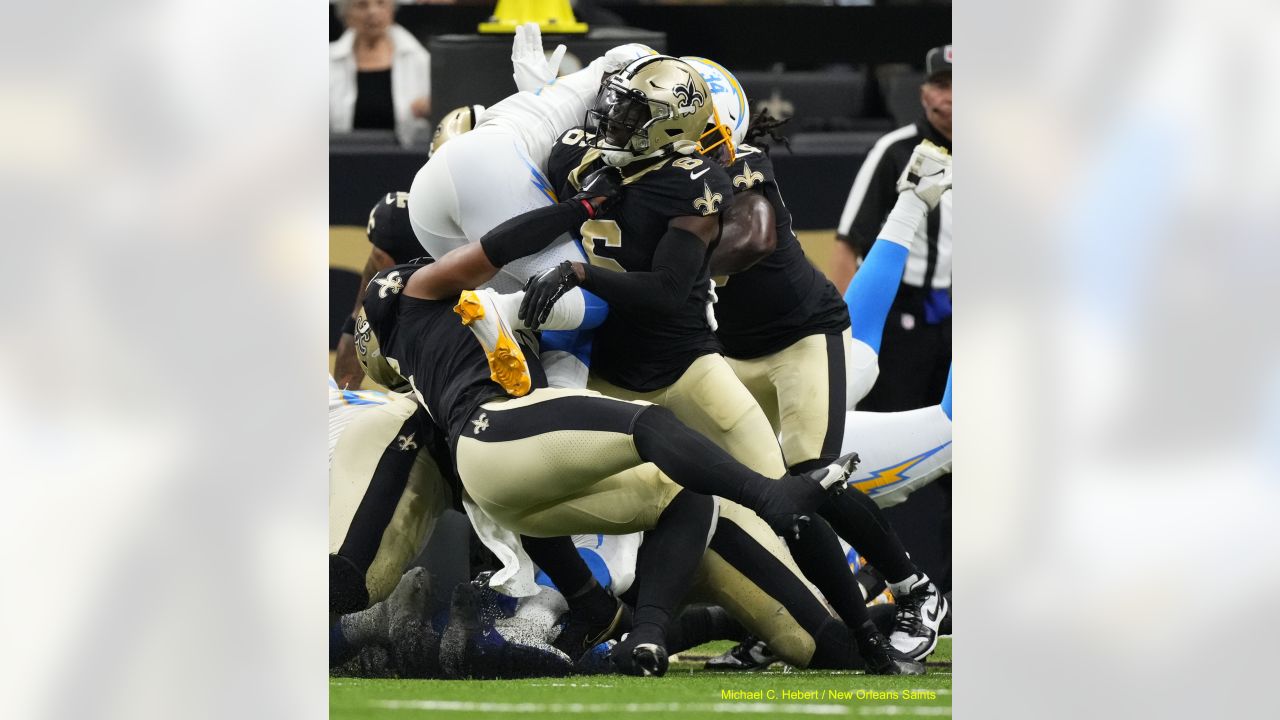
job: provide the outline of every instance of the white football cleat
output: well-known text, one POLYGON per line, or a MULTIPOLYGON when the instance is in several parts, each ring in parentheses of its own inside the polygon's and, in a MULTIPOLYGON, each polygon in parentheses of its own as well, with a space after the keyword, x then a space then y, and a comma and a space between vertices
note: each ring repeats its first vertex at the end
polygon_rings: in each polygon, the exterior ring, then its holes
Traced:
POLYGON ((920 574, 904 593, 895 595, 896 616, 894 629, 890 637, 892 647, 913 659, 923 661, 936 647, 940 625, 947 614, 948 604, 937 587, 926 575, 920 574))
POLYGON ((509 323, 499 309, 495 291, 491 289, 462 291, 454 310, 460 315, 462 323, 470 329, 481 344, 488 359, 492 379, 512 396, 519 397, 531 392, 532 380, 524 354, 509 323))
POLYGON ((923 141, 915 147, 906 167, 900 177, 896 187, 899 193, 909 190, 926 203, 931 211, 937 207, 943 194, 952 188, 952 158, 946 149, 940 147, 927 140, 923 141))

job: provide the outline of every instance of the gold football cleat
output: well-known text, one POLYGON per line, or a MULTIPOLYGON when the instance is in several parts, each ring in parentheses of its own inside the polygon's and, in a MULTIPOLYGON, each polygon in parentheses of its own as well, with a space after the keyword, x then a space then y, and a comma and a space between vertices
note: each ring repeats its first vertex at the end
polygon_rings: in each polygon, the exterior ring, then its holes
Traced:
POLYGON ((459 315, 463 324, 470 329, 482 346, 487 357, 492 380, 498 383, 510 395, 519 397, 531 392, 532 382, 527 362, 511 328, 495 307, 491 295, 495 291, 487 290, 469 290, 462 292, 454 309, 459 315))

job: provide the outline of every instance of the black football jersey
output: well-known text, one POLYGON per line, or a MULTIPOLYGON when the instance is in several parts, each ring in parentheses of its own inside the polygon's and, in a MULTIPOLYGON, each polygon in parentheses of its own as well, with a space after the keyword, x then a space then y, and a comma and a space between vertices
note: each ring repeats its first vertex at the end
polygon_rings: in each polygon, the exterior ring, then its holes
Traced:
POLYGON ((851 326, 846 305, 833 284, 809 262, 792 229, 792 218, 781 197, 771 161, 767 154, 751 145, 737 147, 737 159, 728 172, 736 192, 758 191, 763 193, 775 211, 777 243, 774 252, 745 271, 730 276, 715 290, 719 299, 715 306, 719 337, 727 356, 742 359, 756 358, 782 350, 808 335, 838 333, 851 326))
POLYGON ((367 235, 371 244, 387 253, 397 265, 427 255, 427 253, 412 230, 407 207, 409 192, 388 192, 371 210, 367 226, 367 235))
MULTIPOLYGON (((621 199, 603 215, 583 223, 577 233, 588 259, 592 265, 615 271, 651 272, 654 253, 673 217, 718 214, 732 198, 732 189, 724 169, 709 159, 698 157, 670 157, 625 179, 621 199)), ((676 313, 660 317, 611 307, 606 320, 594 333, 591 370, 609 383, 637 392, 653 391, 673 384, 698 357, 721 350, 707 318, 710 285, 708 255, 690 294, 676 313)), ((563 134, 552 150, 548 162, 548 177, 564 198, 575 193, 581 180, 604 165, 599 152, 586 146, 585 139, 590 136, 578 127, 563 134)))
MULTIPOLYGON (((486 356, 479 343, 453 310, 457 300, 424 300, 402 296, 402 290, 412 274, 421 269, 423 265, 398 265, 376 274, 365 295, 364 308, 373 334, 378 340, 381 352, 398 372, 409 381, 437 427, 446 433, 452 448, 471 413, 483 402, 506 395, 502 387, 491 379, 486 356)), ((545 375, 534 353, 524 348, 535 388, 546 386, 545 375)))

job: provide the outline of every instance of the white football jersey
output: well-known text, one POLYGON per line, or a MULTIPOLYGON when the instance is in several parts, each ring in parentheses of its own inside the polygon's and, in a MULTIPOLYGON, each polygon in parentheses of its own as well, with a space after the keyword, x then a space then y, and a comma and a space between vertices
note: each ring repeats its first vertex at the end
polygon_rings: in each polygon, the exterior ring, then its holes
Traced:
POLYGON ((344 429, 355 415, 370 406, 386 404, 390 399, 387 393, 375 391, 357 391, 343 390, 338 387, 331 375, 328 380, 329 404, 329 460, 331 465, 335 446, 344 429))

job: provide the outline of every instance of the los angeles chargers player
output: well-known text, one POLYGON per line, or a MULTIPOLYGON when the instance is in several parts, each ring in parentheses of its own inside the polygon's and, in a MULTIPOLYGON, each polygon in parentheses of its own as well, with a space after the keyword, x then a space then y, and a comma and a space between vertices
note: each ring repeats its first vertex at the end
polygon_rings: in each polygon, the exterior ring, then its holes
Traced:
MULTIPOLYGON (((558 196, 545 174, 546 161, 557 138, 580 121, 606 74, 618 71, 634 58, 655 53, 646 46, 635 44, 615 47, 580 71, 557 79, 549 68, 545 84, 535 89, 523 89, 484 110, 473 130, 455 138, 435 152, 417 174, 409 191, 409 215, 414 233, 428 254, 439 259, 450 250, 476 241, 503 221, 529 211, 557 204, 558 196)), ((485 308, 492 298, 484 291, 471 296, 469 308, 475 332, 488 354, 494 379, 516 395, 529 390, 519 382, 525 376, 522 349, 512 340, 508 329, 494 327, 487 322, 485 308)), ((540 359, 552 387, 585 387, 590 341, 575 333, 543 335, 540 359)), ((532 274, 565 260, 584 260, 582 252, 567 234, 535 255, 511 262, 485 286, 503 292, 518 291, 532 274)), ((589 329, 601 323, 608 309, 598 298, 579 290, 566 299, 565 311, 573 310, 576 328, 589 329)), ((540 55, 540 39, 535 42, 536 25, 530 24, 518 29, 513 59, 519 60, 540 55)))

